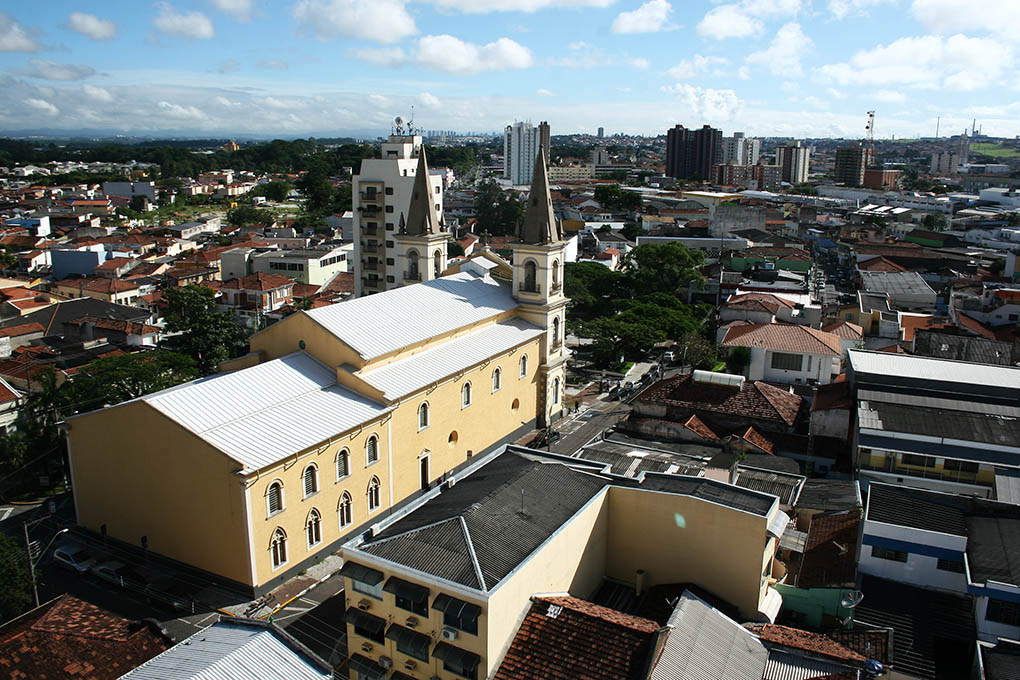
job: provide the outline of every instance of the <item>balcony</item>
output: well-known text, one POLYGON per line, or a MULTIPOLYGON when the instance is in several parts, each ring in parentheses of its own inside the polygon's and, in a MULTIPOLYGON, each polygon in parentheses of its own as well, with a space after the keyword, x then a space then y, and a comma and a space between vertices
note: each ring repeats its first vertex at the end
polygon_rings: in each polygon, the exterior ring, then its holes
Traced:
POLYGON ((950 470, 904 464, 897 461, 895 464, 890 464, 887 458, 887 463, 883 465, 860 464, 860 469, 919 478, 982 486, 992 486, 992 484, 978 478, 978 473, 963 471, 950 470))
POLYGON ((422 274, 419 270, 419 272, 404 272, 404 281, 422 281, 422 274))
POLYGON ((365 245, 361 247, 363 253, 376 253, 379 249, 377 245, 365 245))
POLYGON ((374 236, 378 234, 378 227, 363 227, 361 231, 363 236, 374 236))
POLYGON ((382 195, 378 192, 359 192, 359 199, 361 203, 378 203, 382 201, 382 195))
POLYGON ((366 262, 363 266, 364 269, 368 271, 378 271, 379 269, 377 262, 366 262))
POLYGON ((541 292, 541 288, 540 284, 536 283, 529 283, 525 282, 519 284, 519 292, 537 294, 541 292))

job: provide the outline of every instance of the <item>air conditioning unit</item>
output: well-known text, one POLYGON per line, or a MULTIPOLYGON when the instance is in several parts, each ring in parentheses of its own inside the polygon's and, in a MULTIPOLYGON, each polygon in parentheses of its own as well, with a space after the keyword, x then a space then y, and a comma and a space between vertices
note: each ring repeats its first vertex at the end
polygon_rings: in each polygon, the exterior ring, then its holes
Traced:
POLYGON ((404 668, 407 670, 414 670, 416 667, 416 662, 412 660, 407 660, 406 662, 405 660, 404 668))
POLYGON ((458 632, 456 629, 448 627, 443 627, 441 633, 442 638, 446 640, 456 640, 458 637, 458 632))
POLYGON ((358 602, 358 608, 362 610, 369 610, 371 607, 371 601, 368 599, 363 599, 358 602))
POLYGON ((384 669, 388 669, 392 667, 392 659, 387 656, 380 656, 378 660, 379 665, 384 669))
POLYGON ((414 617, 408 617, 405 622, 405 627, 413 629, 418 625, 418 619, 414 617))
POLYGON ((371 652, 373 648, 372 644, 368 642, 363 642, 361 646, 362 651, 367 652, 371 652))

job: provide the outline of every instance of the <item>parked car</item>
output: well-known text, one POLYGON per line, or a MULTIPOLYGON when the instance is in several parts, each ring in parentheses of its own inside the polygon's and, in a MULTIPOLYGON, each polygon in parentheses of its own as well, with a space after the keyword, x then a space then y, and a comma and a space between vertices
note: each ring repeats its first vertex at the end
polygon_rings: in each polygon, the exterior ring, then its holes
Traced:
POLYGON ((174 609, 194 614, 197 606, 194 600, 195 586, 179 579, 168 577, 164 577, 146 585, 145 593, 150 602, 158 602, 168 605, 174 609))
POLYGON ((672 363, 676 358, 675 352, 670 350, 663 353, 662 359, 663 363, 672 363))
POLYGON ((92 570, 95 575, 99 578, 121 587, 144 587, 146 579, 139 572, 129 565, 122 562, 113 560, 101 564, 92 570))
POLYGON ((85 548, 81 545, 76 543, 64 543, 56 547, 53 553, 53 560, 60 566, 77 572, 80 574, 87 572, 95 566, 96 560, 94 556, 85 548))

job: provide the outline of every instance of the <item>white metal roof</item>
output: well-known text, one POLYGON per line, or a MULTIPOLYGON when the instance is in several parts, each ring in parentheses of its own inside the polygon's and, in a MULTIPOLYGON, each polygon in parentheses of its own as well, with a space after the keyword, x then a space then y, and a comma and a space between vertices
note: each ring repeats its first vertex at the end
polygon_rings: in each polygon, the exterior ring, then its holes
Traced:
POLYGON ((251 470, 259 469, 380 416, 390 409, 337 384, 335 372, 302 351, 275 360, 234 372, 216 375, 167 389, 140 398, 151 406, 251 470))
POLYGON ((332 677, 331 673, 323 670, 306 655, 301 654, 289 645, 271 628, 255 625, 230 622, 219 622, 195 634, 125 674, 120 680, 233 680, 239 678, 250 680, 321 680, 332 677))
MULTIPOLYGON (((508 321, 494 324, 451 341, 379 368, 361 373, 360 377, 384 393, 387 399, 395 399, 414 392, 542 335, 544 330, 522 319, 515 318, 508 321)), ((505 381, 512 376, 504 376, 505 381)))
POLYGON ((510 285, 470 273, 463 272, 442 278, 395 289, 304 312, 347 344, 365 359, 371 359, 457 329, 516 308, 518 304, 512 295, 510 285))
POLYGON ((988 385, 1016 389, 1020 388, 1020 369, 1013 367, 990 365, 891 353, 867 351, 848 349, 849 360, 855 372, 865 374, 879 374, 893 377, 916 378, 955 383, 988 385))

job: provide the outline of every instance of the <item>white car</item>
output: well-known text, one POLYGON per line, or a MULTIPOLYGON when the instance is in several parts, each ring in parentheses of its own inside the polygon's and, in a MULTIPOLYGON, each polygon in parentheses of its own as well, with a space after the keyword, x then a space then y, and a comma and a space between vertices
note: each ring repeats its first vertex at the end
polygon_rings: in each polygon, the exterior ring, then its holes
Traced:
POLYGON ((106 562, 97 566, 92 569, 93 574, 101 579, 122 587, 128 587, 132 586, 141 587, 145 585, 145 578, 132 567, 122 562, 113 560, 106 562))
POLYGON ((671 351, 667 351, 663 353, 662 359, 664 363, 670 363, 674 361, 676 357, 675 352, 671 351))
POLYGON ((88 571, 96 565, 96 558, 89 551, 79 544, 73 543, 59 545, 53 552, 53 558, 56 563, 63 567, 74 570, 80 574, 88 571))

